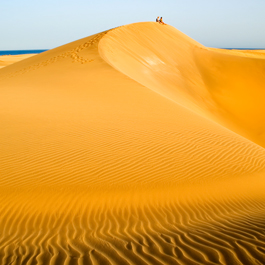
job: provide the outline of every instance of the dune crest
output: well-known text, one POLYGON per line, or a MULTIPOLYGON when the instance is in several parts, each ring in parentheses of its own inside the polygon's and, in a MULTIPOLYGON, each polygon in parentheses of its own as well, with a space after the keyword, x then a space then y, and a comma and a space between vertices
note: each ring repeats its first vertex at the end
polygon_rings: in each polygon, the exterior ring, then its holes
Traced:
POLYGON ((265 251, 264 220, 265 199, 264 192, 265 154, 262 132, 262 108, 259 100, 255 109, 236 101, 236 77, 243 70, 245 82, 240 81, 245 94, 238 97, 256 99, 262 84, 263 55, 224 51, 206 48, 172 27, 149 22, 132 24, 94 35, 65 45, 0 69, 0 104, 3 111, 1 117, 0 186, 1 208, 0 229, 0 248, 1 264, 236 264, 263 264, 265 251), (253 80, 252 93, 246 89, 253 80), (248 66, 253 68, 247 75, 248 66), (251 115, 259 116, 250 120, 251 115))
POLYGON ((181 105, 225 126, 262 146, 265 146, 264 130, 263 126, 264 122, 263 90, 265 59, 263 51, 229 51, 207 48, 193 40, 176 29, 168 25, 159 25, 159 27, 154 23, 150 23, 141 28, 140 24, 128 25, 110 32, 100 43, 99 50, 102 57, 115 68, 149 88, 181 105))

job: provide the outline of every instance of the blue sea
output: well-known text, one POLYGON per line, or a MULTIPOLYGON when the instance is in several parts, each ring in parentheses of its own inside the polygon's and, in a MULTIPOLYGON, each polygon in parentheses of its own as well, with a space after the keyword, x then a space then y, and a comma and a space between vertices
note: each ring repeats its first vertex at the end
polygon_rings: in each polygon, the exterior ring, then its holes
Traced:
MULTIPOLYGON (((13 55, 30 54, 38 54, 48 50, 49 49, 38 49, 34 50, 6 50, 0 51, 0 56, 3 55, 13 55)), ((234 50, 232 49, 239 50, 265 50, 265 48, 219 48, 221 49, 234 50)))
POLYGON ((265 48, 222 48, 220 49, 234 50, 265 50, 265 48))
MULTIPOLYGON (((48 50, 49 49, 38 49, 34 50, 6 50, 0 51, 0 56, 3 55, 13 55, 30 54, 38 54, 48 50)), ((232 49, 239 50, 265 50, 265 48, 219 48, 221 49, 234 50, 232 49)))
POLYGON ((45 51, 46 51, 48 50, 43 50, 37 49, 35 50, 8 50, 0 51, 0 56, 3 55, 14 55, 29 54, 37 54, 41 53, 45 51))

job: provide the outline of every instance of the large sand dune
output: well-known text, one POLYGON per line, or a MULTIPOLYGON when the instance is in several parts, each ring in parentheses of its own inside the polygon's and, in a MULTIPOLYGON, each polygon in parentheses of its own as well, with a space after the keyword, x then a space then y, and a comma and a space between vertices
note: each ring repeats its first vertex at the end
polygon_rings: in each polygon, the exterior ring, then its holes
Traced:
POLYGON ((186 36, 171 26, 148 22, 128 25, 88 37, 43 53, 0 69, 1 142, 0 159, 0 194, 1 198, 0 239, 0 252, 1 264, 220 264, 265 264, 265 151, 263 91, 265 62, 264 51, 226 51, 207 48, 186 36))

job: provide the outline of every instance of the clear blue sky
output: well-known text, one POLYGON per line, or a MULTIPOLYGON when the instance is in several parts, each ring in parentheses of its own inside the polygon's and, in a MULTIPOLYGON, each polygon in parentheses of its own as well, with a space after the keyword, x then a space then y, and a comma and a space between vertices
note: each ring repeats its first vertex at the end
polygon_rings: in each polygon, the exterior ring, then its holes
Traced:
POLYGON ((154 21, 157 16, 163 16, 165 22, 173 26, 199 42, 210 47, 265 48, 265 0, 152 0, 84 0, 45 0, 41 1, 35 0, 2 0, 0 6, 1 13, 0 24, 0 50, 33 49, 50 49, 81 38, 118 26, 131 23, 145 21, 154 21))

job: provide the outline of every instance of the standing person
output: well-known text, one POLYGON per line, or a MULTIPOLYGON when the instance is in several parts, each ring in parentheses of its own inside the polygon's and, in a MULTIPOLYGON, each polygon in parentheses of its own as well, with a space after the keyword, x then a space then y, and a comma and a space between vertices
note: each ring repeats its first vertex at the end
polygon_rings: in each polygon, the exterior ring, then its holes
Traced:
POLYGON ((159 15, 156 19, 156 22, 159 22, 159 15))

